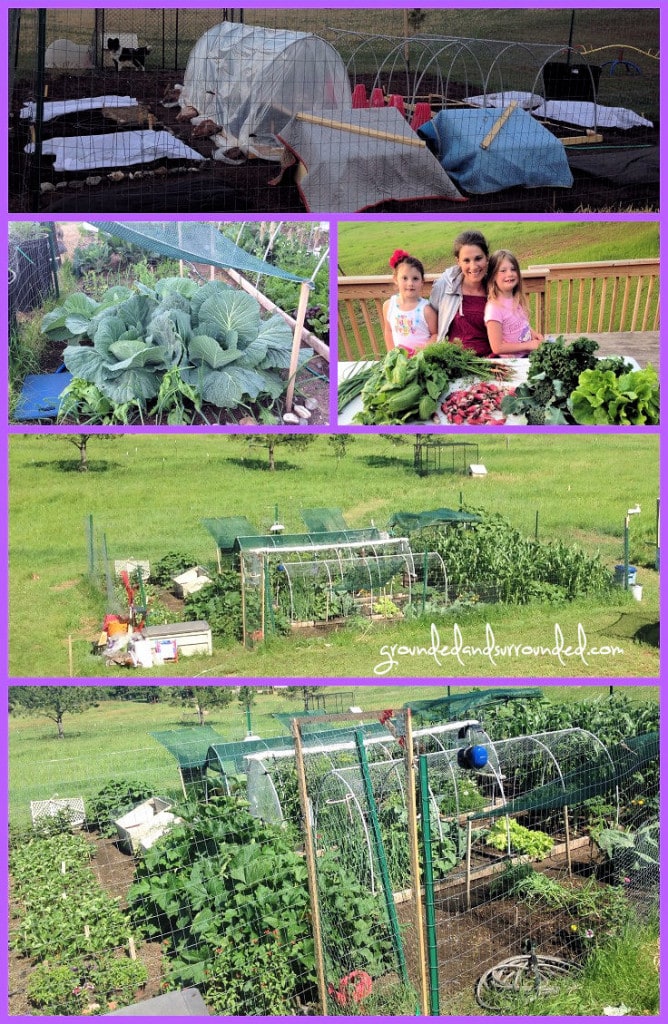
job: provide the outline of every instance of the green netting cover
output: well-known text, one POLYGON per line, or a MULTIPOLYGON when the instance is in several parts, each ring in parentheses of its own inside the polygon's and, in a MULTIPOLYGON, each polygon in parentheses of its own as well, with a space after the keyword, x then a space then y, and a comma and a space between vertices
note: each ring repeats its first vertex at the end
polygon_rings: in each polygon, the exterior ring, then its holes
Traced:
POLYGON ((328 508, 309 508, 301 510, 301 516, 308 530, 312 532, 319 532, 343 530, 348 530, 348 526, 340 510, 335 508, 328 508))
POLYGON ((218 548, 223 552, 231 552, 234 548, 235 540, 239 537, 261 536, 246 517, 224 517, 222 518, 211 518, 203 519, 202 523, 215 540, 218 548))
POLYGON ((388 529, 392 532, 397 530, 402 533, 413 532, 432 526, 445 523, 467 523, 480 522, 480 516, 460 511, 443 508, 418 513, 404 512, 395 512, 388 521, 388 529))
POLYGON ((90 221, 92 225, 102 231, 147 250, 170 258, 237 270, 241 272, 277 277, 296 282, 308 280, 287 272, 248 253, 222 234, 214 224, 194 221, 136 222, 100 222, 90 221))
POLYGON ((375 527, 355 530, 343 530, 316 532, 300 534, 282 534, 258 536, 238 536, 234 543, 234 551, 251 551, 266 548, 273 548, 277 550, 306 547, 336 547, 350 543, 367 541, 371 543, 381 539, 379 530, 375 527))
POLYGON ((181 769, 202 769, 206 763, 208 750, 211 744, 223 739, 217 731, 210 726, 204 725, 173 730, 150 732, 151 736, 164 746, 177 761, 181 769))
POLYGON ((291 736, 282 736, 273 738, 226 742, 218 742, 211 744, 206 753, 206 767, 215 771, 219 771, 223 774, 244 772, 244 757, 262 750, 284 750, 293 748, 293 740, 291 736))
POLYGON ((530 810, 557 810, 565 806, 572 807, 581 805, 588 799, 611 792, 647 764, 657 759, 659 751, 658 732, 627 738, 607 749, 608 758, 593 759, 591 765, 579 767, 565 774, 562 779, 537 788, 494 809, 487 809, 471 815, 472 820, 479 818, 488 818, 530 810))
POLYGON ((541 688, 501 688, 497 687, 488 689, 447 696, 431 700, 421 700, 408 702, 402 707, 409 708, 420 724, 437 723, 451 721, 486 707, 515 700, 529 700, 543 697, 541 688))
MULTIPOLYGON (((272 738, 212 744, 207 752, 206 759, 207 768, 225 774, 245 771, 244 757, 263 751, 294 751, 294 740, 291 735, 272 738)), ((333 744, 354 743, 355 733, 361 729, 366 738, 386 736, 388 744, 394 744, 395 740, 383 725, 378 722, 372 722, 354 726, 344 725, 340 728, 334 728, 321 722, 302 725, 303 750, 307 753, 314 748, 326 747, 333 744)), ((320 712, 279 712, 272 715, 289 729, 294 718, 300 719, 302 723, 311 716, 320 717, 320 712)))

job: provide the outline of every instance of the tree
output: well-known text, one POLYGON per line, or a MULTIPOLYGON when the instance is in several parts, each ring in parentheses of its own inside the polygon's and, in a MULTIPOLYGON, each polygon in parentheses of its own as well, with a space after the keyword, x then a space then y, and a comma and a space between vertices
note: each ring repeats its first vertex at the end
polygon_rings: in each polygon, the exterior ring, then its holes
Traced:
POLYGON ((206 685, 204 686, 180 686, 164 688, 164 695, 169 703, 173 705, 194 709, 197 716, 197 725, 204 725, 204 719, 211 709, 225 707, 231 702, 233 695, 232 689, 224 686, 206 685))
POLYGON ((52 439, 60 441, 64 440, 73 445, 79 451, 79 464, 78 468, 80 472, 88 472, 88 445, 92 439, 107 441, 112 441, 124 435, 120 434, 92 434, 78 433, 76 434, 67 434, 47 435, 52 439))
POLYGON ((81 713, 92 707, 97 706, 100 696, 97 687, 67 686, 9 686, 9 709, 11 714, 47 717, 57 725, 58 739, 65 739, 63 720, 65 714, 81 713))
POLYGON ((316 439, 312 436, 306 435, 257 435, 253 434, 248 436, 248 443, 250 447, 262 447, 266 449, 268 454, 269 466, 269 471, 275 471, 276 467, 276 451, 279 446, 292 448, 296 450, 304 450, 316 439))
POLYGON ((355 439, 354 435, 348 435, 340 433, 330 435, 328 441, 338 462, 347 455, 349 444, 354 443, 355 439))

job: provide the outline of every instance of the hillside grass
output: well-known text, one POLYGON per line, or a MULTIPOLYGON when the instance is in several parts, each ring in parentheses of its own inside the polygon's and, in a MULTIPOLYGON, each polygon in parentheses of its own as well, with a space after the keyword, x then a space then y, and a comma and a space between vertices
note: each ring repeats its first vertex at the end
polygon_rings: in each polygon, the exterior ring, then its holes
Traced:
POLYGON ((500 248, 510 249, 517 257, 523 269, 532 265, 646 258, 657 258, 659 254, 659 228, 657 220, 628 222, 610 221, 411 221, 402 220, 377 222, 338 222, 338 264, 341 272, 347 276, 364 275, 383 275, 391 273, 388 262, 390 256, 396 248, 406 249, 422 261, 427 273, 439 273, 454 262, 452 247, 455 237, 463 230, 479 230, 486 237, 491 251, 500 248))
MULTIPOLYGON (((79 714, 66 715, 64 721, 65 739, 58 740, 54 723, 43 717, 11 716, 9 720, 9 813, 12 826, 23 827, 29 825, 29 805, 31 800, 80 796, 86 801, 112 780, 142 781, 157 794, 177 799, 182 795, 176 760, 149 733, 196 725, 195 715, 163 702, 146 703, 124 700, 104 700, 96 707, 79 714)), ((368 711, 399 707, 412 700, 434 699, 447 694, 446 686, 393 685, 377 686, 356 684, 328 687, 328 711, 357 705, 368 711)), ((285 735, 285 729, 272 715, 277 712, 303 711, 302 695, 279 691, 259 693, 251 711, 252 731, 264 738, 285 735)), ((227 708, 212 708, 205 721, 227 741, 241 741, 246 734, 246 715, 235 694, 227 708)), ((544 686, 544 697, 553 702, 608 699, 609 686, 544 686)), ((659 699, 657 687, 614 687, 614 692, 626 692, 639 701, 659 699)), ((454 687, 452 693, 464 692, 469 687, 454 687)))
MULTIPOLYGON (((574 658, 563 668, 555 658, 507 659, 494 667, 484 655, 441 667, 428 658, 402 659, 393 676, 611 676, 653 676, 658 670, 658 649, 632 642, 637 628, 658 620, 658 575, 655 570, 658 437, 653 434, 466 435, 479 446, 462 454, 462 463, 482 461, 489 471, 484 479, 456 473, 418 478, 412 470, 413 445, 394 446, 387 437, 364 435, 351 439, 348 455, 337 461, 325 435, 316 437, 308 450, 278 449, 278 470, 269 473, 266 452, 250 446, 244 437, 153 433, 89 441, 90 472, 76 472, 78 454, 63 435, 12 435, 10 439, 10 674, 21 679, 68 675, 68 637, 72 642, 74 676, 127 677, 127 669, 109 668, 90 650, 107 609, 105 594, 88 583, 87 520, 92 514, 96 535, 105 537, 110 560, 138 558, 155 562, 171 551, 185 551, 197 563, 215 565, 215 544, 200 522, 204 518, 245 514, 260 532, 267 532, 277 510, 287 532, 304 532, 299 509, 328 504, 341 509, 349 527, 384 526, 392 513, 465 505, 504 514, 523 535, 578 544, 591 556, 598 552, 610 569, 622 560, 625 510, 639 502, 644 512, 630 523, 630 562, 640 568, 638 582, 645 588, 641 605, 620 589, 611 604, 478 608, 466 613, 467 643, 481 640, 488 621, 504 643, 549 643, 557 621, 573 643, 580 622, 597 646, 613 644, 625 648, 623 655, 593 658, 588 666, 574 658)), ((197 657, 145 672, 149 676, 365 677, 373 674, 381 644, 429 644, 429 623, 399 622, 346 629, 336 634, 279 637, 253 651, 216 646, 213 658, 197 657)))

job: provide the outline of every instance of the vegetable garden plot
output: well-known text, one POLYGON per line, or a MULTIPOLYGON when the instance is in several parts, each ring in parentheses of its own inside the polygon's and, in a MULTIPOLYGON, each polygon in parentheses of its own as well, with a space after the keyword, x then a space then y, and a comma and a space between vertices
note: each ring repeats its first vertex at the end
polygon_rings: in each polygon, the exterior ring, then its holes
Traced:
MULTIPOLYGON (((234 775, 238 766, 258 765, 248 788, 223 796, 204 785, 179 804, 177 772, 166 788, 164 767, 147 767, 145 743, 121 750, 102 742, 93 764, 89 750, 79 753, 76 769, 55 767, 72 778, 85 771, 102 788, 85 802, 87 821, 83 831, 69 835, 70 821, 50 819, 46 833, 11 831, 11 1012, 75 1015, 101 1014, 163 992, 197 985, 209 1013, 227 1015, 363 1014, 367 1015, 480 1014, 471 993, 485 969, 522 953, 522 940, 533 943, 539 958, 553 957, 584 969, 593 950, 611 948, 629 920, 640 926, 656 907, 658 875, 658 736, 624 734, 629 715, 640 729, 657 724, 658 708, 616 696, 546 708, 554 721, 566 714, 597 721, 608 738, 597 764, 585 751, 598 745, 590 736, 566 745, 559 729, 538 738, 558 758, 568 803, 568 833, 562 806, 551 811, 550 784, 540 764, 532 776, 529 751, 538 735, 512 737, 523 758, 498 755, 492 727, 468 717, 413 730, 406 710, 296 718, 292 736, 268 741, 265 752, 244 742, 215 744, 217 763, 234 775), (121 853, 114 822, 159 793, 171 800, 178 819, 148 850, 121 853), (265 776, 279 797, 283 820, 271 822, 256 812, 268 803, 252 796, 256 814, 249 814, 247 795, 265 776), (420 943, 422 884, 433 897, 433 918, 424 914, 428 943, 420 943), (498 784, 524 796, 524 806, 501 799, 498 784), (437 961, 428 964, 423 950, 433 949, 437 961), (488 750, 489 764, 481 764, 480 749, 488 750), (598 768, 612 760, 615 772, 598 768)), ((183 766, 199 767, 204 756, 197 728, 156 734, 183 766)), ((54 776, 34 786, 36 798, 48 793, 54 776)), ((497 1010, 509 1012, 501 990, 497 1010)))
MULTIPOLYGON (((361 754, 357 764, 327 770, 317 755, 304 751, 306 783, 314 804, 314 848, 321 852, 334 848, 341 860, 356 864, 356 873, 387 908, 390 933, 393 919, 386 894, 390 891, 397 916, 396 977, 401 978, 404 969, 418 989, 421 964, 425 1013, 446 1012, 491 966, 516 955, 519 968, 537 953, 540 964, 557 960, 563 970, 580 971, 591 951, 656 906, 658 853, 655 821, 657 734, 630 738, 608 751, 593 735, 580 730, 511 739, 500 746, 475 727, 458 731, 459 748, 419 756, 419 835, 425 911, 424 923, 411 883, 410 773, 401 759, 388 761, 361 754), (608 853, 611 842, 628 850, 635 871, 621 878, 608 853), (428 990, 420 953, 422 941, 430 951, 428 990), (506 800, 506 791, 524 793, 524 800, 506 800), (483 749, 490 755, 486 765, 476 766, 483 749), (644 811, 648 792, 653 810, 644 811), (555 771, 558 783, 545 781, 555 771)), ((481 1005, 502 1010, 513 988, 511 982, 483 995, 481 1005)), ((337 962, 331 940, 323 939, 323 959, 333 974, 351 967, 344 957, 337 962)), ((553 990, 546 982, 529 989, 528 998, 537 1000, 553 990)), ((336 1010, 336 986, 327 985, 331 1007, 336 1010)))
MULTIPOLYGON (((530 151, 524 129, 491 193, 479 195, 479 174, 461 184, 469 210, 542 210, 658 205, 658 53, 658 30, 646 11, 645 50, 631 46, 620 61, 620 43, 597 25, 596 44, 584 54, 559 40, 544 44, 444 36, 437 15, 427 14, 430 27, 421 35, 407 36, 401 12, 385 12, 380 32, 368 31, 378 12, 360 10, 358 18, 345 11, 230 11, 222 27, 213 10, 128 12, 121 32, 114 10, 33 12, 26 9, 12 13, 10 204, 13 210, 183 212, 230 211, 304 211, 297 175, 279 162, 285 151, 276 142, 286 111, 342 124, 362 89, 365 118, 373 119, 379 105, 405 110, 407 124, 426 108, 426 120, 451 117, 467 148, 480 163, 497 154, 480 150, 477 119, 494 122, 509 98, 521 94, 527 112, 518 107, 513 118, 540 132, 568 176, 547 180, 518 194, 517 171, 544 171, 543 145, 530 151), (263 67, 250 94, 240 87, 241 70, 229 89, 220 87, 225 78, 220 37, 227 34, 244 38, 244 60, 263 67), (77 149, 99 164, 98 145, 112 146, 104 167, 58 169, 52 164, 54 147, 63 153, 77 138, 77 149), (71 104, 46 121, 41 102, 44 84, 49 87, 47 102, 71 104), (571 68, 591 87, 573 101, 570 91, 571 68), (283 68, 267 54, 283 39, 283 68), (213 106, 206 100, 212 81, 220 96, 213 106), (564 88, 555 95, 551 64, 564 88), (248 46, 251 36, 276 43, 248 46), (233 107, 222 101, 223 94, 234 96, 233 107), (288 36, 299 49, 284 49, 288 36), (109 48, 109 40, 119 40, 119 50, 109 48), (261 101, 269 82, 270 100, 261 101)), ((394 191, 390 173, 375 198, 377 209, 451 210, 452 185, 424 198, 394 191)), ((444 177, 459 173, 459 161, 440 155, 450 166, 438 169, 444 177)), ((340 202, 340 209, 356 210, 351 186, 340 202)), ((391 166, 390 142, 378 155, 384 171, 391 166)), ((511 135, 500 132, 496 149, 500 152, 511 135)))

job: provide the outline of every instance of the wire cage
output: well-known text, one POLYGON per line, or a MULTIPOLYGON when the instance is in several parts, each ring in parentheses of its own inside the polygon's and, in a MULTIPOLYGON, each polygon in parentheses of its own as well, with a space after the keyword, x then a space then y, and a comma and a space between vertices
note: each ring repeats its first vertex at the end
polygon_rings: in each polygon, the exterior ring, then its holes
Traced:
POLYGON ((382 536, 376 529, 369 531, 349 531, 329 541, 326 534, 304 535, 300 544, 297 536, 274 538, 269 548, 259 539, 247 539, 240 553, 245 638, 258 639, 275 630, 279 620, 295 625, 338 622, 355 615, 389 617, 401 615, 405 609, 423 606, 429 598, 447 602, 447 575, 444 562, 437 552, 413 553, 407 538, 382 536))

